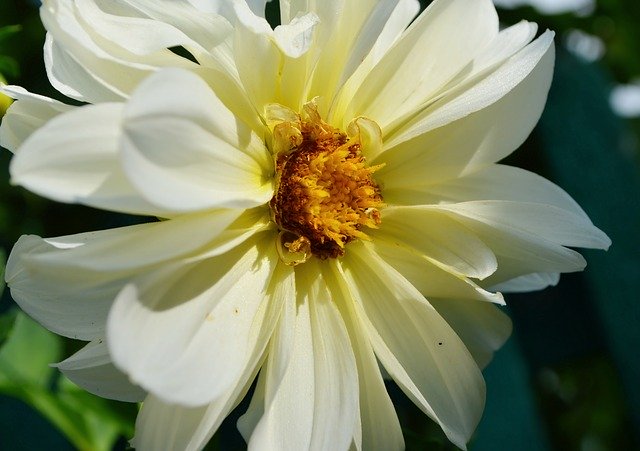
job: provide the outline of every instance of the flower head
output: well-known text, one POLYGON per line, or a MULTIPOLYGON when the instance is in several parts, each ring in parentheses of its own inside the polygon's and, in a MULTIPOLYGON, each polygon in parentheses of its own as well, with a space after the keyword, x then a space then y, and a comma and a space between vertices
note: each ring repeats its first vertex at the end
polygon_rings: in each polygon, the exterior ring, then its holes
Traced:
POLYGON ((494 304, 504 303, 500 291, 528 291, 557 283, 559 273, 581 270, 586 262, 571 247, 607 248, 609 240, 564 191, 534 174, 497 163, 525 140, 542 112, 553 70, 553 34, 547 31, 536 39, 536 25, 524 22, 500 31, 491 0, 436 0, 419 17, 416 0, 280 2, 282 25, 272 29, 264 18, 265 1, 163 0, 47 0, 41 9, 48 33, 44 52, 50 81, 60 92, 87 105, 71 106, 12 87, 2 89, 17 99, 0 128, 1 144, 15 153, 10 168, 13 182, 55 200, 160 218, 158 222, 57 238, 21 237, 10 256, 5 275, 15 301, 27 312, 55 333, 90 342, 58 366, 68 377, 94 394, 143 403, 133 444, 140 449, 201 449, 257 378, 251 406, 238 424, 251 449, 403 449, 402 431, 383 381, 380 365, 425 413, 440 425, 451 441, 463 449, 480 419, 486 392, 480 370, 510 334, 510 321, 494 304))

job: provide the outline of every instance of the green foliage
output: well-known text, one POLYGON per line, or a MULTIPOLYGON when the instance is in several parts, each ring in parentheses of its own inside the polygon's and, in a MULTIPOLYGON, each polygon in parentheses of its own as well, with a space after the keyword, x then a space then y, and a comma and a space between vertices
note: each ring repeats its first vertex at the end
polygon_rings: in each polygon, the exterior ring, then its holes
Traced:
POLYGON ((11 77, 16 78, 19 76, 19 67, 17 62, 14 58, 7 56, 8 50, 8 44, 9 38, 19 32, 21 29, 20 25, 4 26, 0 28, 0 74, 11 77))
POLYGON ((0 394, 16 397, 31 406, 62 431, 77 449, 89 451, 109 451, 120 436, 129 437, 133 436, 133 421, 136 411, 124 412, 117 408, 115 403, 90 395, 59 374, 57 370, 48 365, 62 359, 64 346, 63 339, 47 331, 24 314, 14 310, 0 317, 0 325, 8 324, 6 340, 0 350, 0 394))

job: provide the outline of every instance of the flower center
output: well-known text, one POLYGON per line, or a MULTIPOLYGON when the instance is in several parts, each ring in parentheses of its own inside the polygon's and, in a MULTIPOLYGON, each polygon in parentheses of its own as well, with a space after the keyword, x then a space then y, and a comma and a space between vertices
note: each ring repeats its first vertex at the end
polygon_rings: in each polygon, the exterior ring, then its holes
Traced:
POLYGON ((278 246, 283 261, 293 265, 304 262, 313 255, 321 259, 336 258, 344 254, 346 244, 358 238, 370 239, 363 231, 363 227, 377 228, 381 221, 379 210, 383 205, 380 190, 371 175, 382 166, 368 167, 362 153, 363 141, 358 131, 352 137, 322 121, 313 103, 305 106, 301 116, 282 109, 288 117, 277 120, 273 130, 272 148, 276 156, 276 192, 270 203, 273 219, 280 231, 278 246))

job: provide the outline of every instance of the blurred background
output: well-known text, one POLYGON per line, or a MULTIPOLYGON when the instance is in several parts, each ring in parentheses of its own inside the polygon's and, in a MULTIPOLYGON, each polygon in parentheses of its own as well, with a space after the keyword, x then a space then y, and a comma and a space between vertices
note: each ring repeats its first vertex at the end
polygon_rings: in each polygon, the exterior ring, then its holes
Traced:
MULTIPOLYGON (((557 58, 555 76, 545 114, 529 140, 506 162, 534 171, 558 183, 582 205, 594 222, 614 240, 609 252, 584 252, 589 265, 584 273, 563 276, 559 285, 541 292, 507 296, 507 311, 514 321, 514 334, 485 371, 488 390, 486 413, 469 447, 473 451, 579 451, 640 450, 640 297, 639 293, 640 269, 640 3, 636 0, 494 0, 504 26, 526 19, 556 31, 557 58)), ((123 450, 132 435, 137 406, 103 400, 82 392, 49 366, 76 351, 82 344, 50 334, 19 312, 6 289, 0 302, 0 450, 123 450)), ((8 184, 9 151, 0 151, 0 270, 16 238, 25 233, 53 236, 131 224, 139 219, 47 201, 8 184)), ((42 57, 44 31, 38 16, 39 1, 0 0, 0 76, 35 93, 61 98, 47 83, 42 57)), ((389 385, 404 431, 408 450, 454 450, 439 430, 393 386, 389 385)), ((241 450, 245 446, 234 427, 237 416, 247 408, 243 403, 225 423, 207 449, 241 450)), ((0 94, 0 117, 10 102, 0 94)))

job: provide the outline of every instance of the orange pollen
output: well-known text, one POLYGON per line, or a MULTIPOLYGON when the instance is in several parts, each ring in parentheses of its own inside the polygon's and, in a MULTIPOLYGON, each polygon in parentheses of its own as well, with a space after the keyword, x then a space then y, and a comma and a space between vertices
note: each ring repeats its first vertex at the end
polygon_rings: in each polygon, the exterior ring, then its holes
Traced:
POLYGON ((362 231, 363 227, 376 228, 381 222, 379 210, 384 204, 379 187, 372 178, 372 174, 382 166, 368 167, 362 154, 359 139, 349 138, 346 134, 322 121, 314 110, 308 117, 297 122, 282 122, 274 127, 274 140, 281 140, 276 147, 282 150, 276 155, 277 185, 276 193, 270 202, 273 219, 280 229, 280 251, 304 256, 292 264, 303 262, 312 254, 321 259, 334 258, 344 255, 346 244, 358 238, 368 240, 368 236, 362 231))

